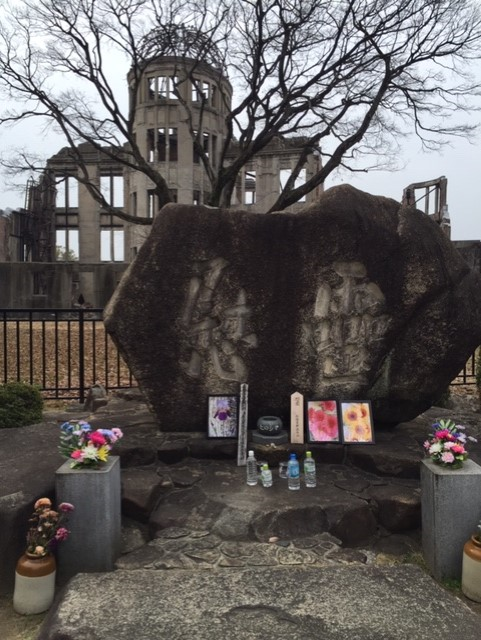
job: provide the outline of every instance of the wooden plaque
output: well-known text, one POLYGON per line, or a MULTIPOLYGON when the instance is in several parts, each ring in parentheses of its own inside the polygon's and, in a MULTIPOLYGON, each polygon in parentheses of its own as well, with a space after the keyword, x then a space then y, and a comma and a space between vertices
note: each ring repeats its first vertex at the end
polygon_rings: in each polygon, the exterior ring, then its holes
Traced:
POLYGON ((291 443, 301 444, 304 443, 304 400, 303 395, 298 392, 296 392, 291 395, 291 435, 290 439, 291 443))

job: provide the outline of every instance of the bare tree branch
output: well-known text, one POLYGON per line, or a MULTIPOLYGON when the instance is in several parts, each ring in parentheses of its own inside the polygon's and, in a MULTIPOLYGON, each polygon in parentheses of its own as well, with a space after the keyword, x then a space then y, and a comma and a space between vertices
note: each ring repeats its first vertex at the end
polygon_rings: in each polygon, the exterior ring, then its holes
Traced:
MULTIPOLYGON (((129 222, 148 224, 152 221, 111 207, 89 174, 78 148, 83 142, 130 170, 143 173, 153 185, 161 206, 172 198, 168 183, 159 166, 147 158, 135 136, 135 115, 143 74, 154 58, 164 55, 174 56, 181 77, 188 78, 201 97, 195 113, 177 85, 174 90, 197 153, 211 185, 210 205, 228 207, 242 170, 275 139, 294 136, 304 142, 291 175, 271 210, 289 207, 317 187, 339 166, 361 171, 360 159, 377 155, 376 166, 388 148, 398 148, 401 137, 415 131, 427 149, 437 150, 453 136, 471 137, 474 127, 469 118, 478 105, 480 87, 470 74, 470 64, 481 57, 481 17, 478 3, 473 0, 244 0, 83 0, 73 3, 64 0, 19 0, 0 9, 0 92, 15 105, 0 115, 0 126, 33 119, 50 124, 63 135, 80 172, 80 179, 103 209, 129 222), (219 99, 228 107, 217 165, 202 146, 202 130, 208 104, 203 99, 196 72, 205 63, 218 70, 219 99), (297 181, 311 153, 320 153, 323 161, 314 175, 301 186, 297 181), (130 101, 127 105, 116 84, 119 62, 129 70, 130 101), (227 76, 234 88, 235 103, 221 89, 227 76)), ((38 165, 22 159, 2 161, 11 172, 16 166, 31 170, 38 165)))

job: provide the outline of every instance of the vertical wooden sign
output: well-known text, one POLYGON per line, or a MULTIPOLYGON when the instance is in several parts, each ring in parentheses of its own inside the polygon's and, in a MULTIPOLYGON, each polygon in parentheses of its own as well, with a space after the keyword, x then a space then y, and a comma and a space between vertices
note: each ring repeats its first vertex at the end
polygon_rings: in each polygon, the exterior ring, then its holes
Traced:
POLYGON ((239 421, 238 451, 237 454, 237 466, 246 466, 247 450, 247 437, 248 415, 248 385, 244 383, 240 385, 239 421))
POLYGON ((303 395, 298 392, 296 392, 291 395, 291 410, 290 439, 291 443, 296 443, 300 444, 304 443, 304 400, 303 395))

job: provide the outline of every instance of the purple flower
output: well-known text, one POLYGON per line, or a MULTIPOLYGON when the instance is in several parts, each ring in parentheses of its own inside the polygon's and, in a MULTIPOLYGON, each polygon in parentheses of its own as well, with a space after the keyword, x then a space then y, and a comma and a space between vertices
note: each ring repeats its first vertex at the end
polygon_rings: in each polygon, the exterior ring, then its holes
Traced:
POLYGON ((64 502, 58 506, 59 511, 65 512, 66 513, 71 512, 74 510, 74 506, 70 503, 64 502))
POLYGON ((69 535, 69 530, 64 527, 61 527, 56 531, 55 538, 58 541, 63 541, 67 539, 69 535))

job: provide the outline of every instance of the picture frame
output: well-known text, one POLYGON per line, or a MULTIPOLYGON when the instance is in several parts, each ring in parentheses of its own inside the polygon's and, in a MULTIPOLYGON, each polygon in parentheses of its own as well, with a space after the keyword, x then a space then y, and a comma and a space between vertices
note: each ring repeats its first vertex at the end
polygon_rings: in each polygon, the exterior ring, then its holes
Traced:
POLYGON ((371 402, 364 400, 342 401, 340 404, 340 417, 342 429, 342 439, 345 444, 374 444, 374 433, 371 402))
POLYGON ((239 434, 239 395, 208 395, 208 406, 207 437, 211 439, 228 438, 237 438, 239 434))
POLYGON ((322 399, 308 399, 306 405, 306 421, 307 441, 310 443, 341 443, 342 436, 338 408, 338 404, 336 400, 322 399))

